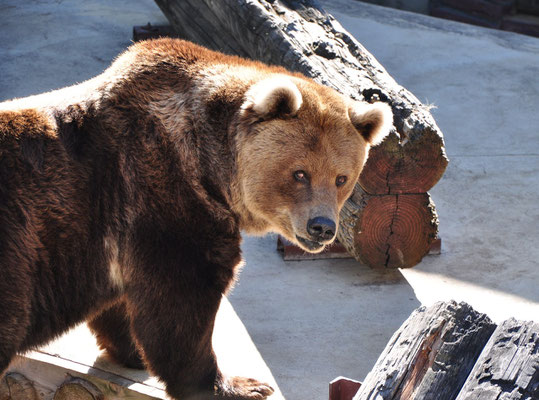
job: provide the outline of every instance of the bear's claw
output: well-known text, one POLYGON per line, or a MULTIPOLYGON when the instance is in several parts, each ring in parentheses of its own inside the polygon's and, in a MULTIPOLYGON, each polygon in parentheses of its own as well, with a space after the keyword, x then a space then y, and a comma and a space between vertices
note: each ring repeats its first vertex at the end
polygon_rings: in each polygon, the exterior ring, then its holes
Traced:
POLYGON ((237 377, 228 377, 217 393, 224 398, 242 400, 261 400, 265 399, 274 393, 274 389, 269 384, 260 382, 257 380, 251 378, 237 377))

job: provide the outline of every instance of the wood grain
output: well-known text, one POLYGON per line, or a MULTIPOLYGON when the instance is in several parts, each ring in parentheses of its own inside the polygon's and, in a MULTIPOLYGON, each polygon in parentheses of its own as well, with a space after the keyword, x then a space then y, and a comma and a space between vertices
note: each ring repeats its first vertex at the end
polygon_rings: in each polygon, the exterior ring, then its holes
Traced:
POLYGON ((437 237, 438 229, 438 219, 434 204, 428 193, 373 196, 367 194, 359 188, 346 203, 341 214, 340 229, 338 233, 339 240, 356 259, 372 267, 383 268, 409 268, 419 263, 424 256, 429 253, 431 246, 437 237))
POLYGON ((32 382, 23 375, 18 373, 8 373, 0 380, 0 400, 38 400, 38 396, 32 382))
POLYGON ((514 319, 509 319, 499 325, 486 345, 458 396, 457 400, 477 399, 502 400, 530 400, 539 399, 539 323, 518 321, 514 319))
POLYGON ((367 376, 353 400, 402 400, 406 399, 423 400, 454 400, 495 328, 495 324, 484 314, 478 313, 465 303, 441 302, 428 308, 422 307, 413 312, 392 337, 372 370, 367 376))
POLYGON ((92 383, 84 379, 74 377, 70 377, 58 388, 52 400, 105 400, 104 394, 92 383))

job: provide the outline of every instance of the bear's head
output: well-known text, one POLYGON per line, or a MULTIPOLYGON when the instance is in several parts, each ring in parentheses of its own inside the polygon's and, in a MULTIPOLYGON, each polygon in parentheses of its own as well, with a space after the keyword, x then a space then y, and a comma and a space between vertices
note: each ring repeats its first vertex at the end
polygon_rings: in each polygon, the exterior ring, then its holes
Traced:
POLYGON ((319 252, 335 239, 340 211, 346 199, 350 196, 366 160, 370 146, 379 143, 390 131, 393 120, 390 107, 383 103, 370 104, 350 100, 331 89, 307 80, 285 75, 275 75, 252 84, 246 93, 241 110, 237 145, 239 186, 244 209, 243 228, 253 233, 278 232, 308 252, 319 252))

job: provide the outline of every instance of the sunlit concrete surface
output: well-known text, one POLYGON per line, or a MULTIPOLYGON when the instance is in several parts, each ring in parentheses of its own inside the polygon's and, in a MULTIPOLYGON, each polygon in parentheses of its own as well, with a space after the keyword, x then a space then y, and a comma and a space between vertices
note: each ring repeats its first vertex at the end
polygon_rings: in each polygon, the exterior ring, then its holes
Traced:
MULTIPOLYGON (((431 192, 439 213, 443 250, 441 256, 429 256, 413 269, 404 271, 374 271, 351 260, 284 262, 276 252, 274 237, 246 238, 243 248, 247 264, 229 300, 243 325, 234 325, 240 333, 245 328, 285 397, 292 400, 327 399, 327 383, 340 374, 362 380, 373 365, 391 335, 417 306, 444 299, 464 300, 497 321, 510 317, 539 320, 539 135, 539 40, 521 35, 485 29, 346 0, 328 0, 321 3, 375 55, 393 77, 423 101, 437 106, 433 113, 445 137, 450 163, 445 176, 431 192)), ((120 51, 130 45, 132 25, 167 23, 164 16, 151 0, 20 1, 0 0, 0 100, 32 94, 82 81, 101 72, 120 51)), ((219 362, 242 364, 242 352, 251 348, 231 339, 229 353, 219 362)))
POLYGON ((539 320, 539 40, 531 37, 476 27, 408 13, 341 0, 323 1, 328 10, 365 46, 373 53, 395 79, 410 90, 422 101, 437 106, 432 112, 445 137, 446 147, 450 162, 447 172, 438 185, 431 190, 441 220, 440 231, 444 246, 442 256, 426 258, 419 266, 403 273, 421 302, 429 304, 436 300, 453 298, 466 301, 498 322, 513 315, 518 318, 539 320))

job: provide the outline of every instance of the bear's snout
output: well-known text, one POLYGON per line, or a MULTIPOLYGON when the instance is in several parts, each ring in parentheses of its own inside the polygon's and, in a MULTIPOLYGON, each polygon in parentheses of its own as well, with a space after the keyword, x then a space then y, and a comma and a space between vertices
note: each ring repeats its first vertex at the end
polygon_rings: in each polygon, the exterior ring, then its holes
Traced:
POLYGON ((332 219, 322 216, 318 216, 308 220, 307 225, 307 231, 310 236, 310 239, 316 242, 327 242, 333 240, 335 236, 336 232, 336 223, 332 219))

